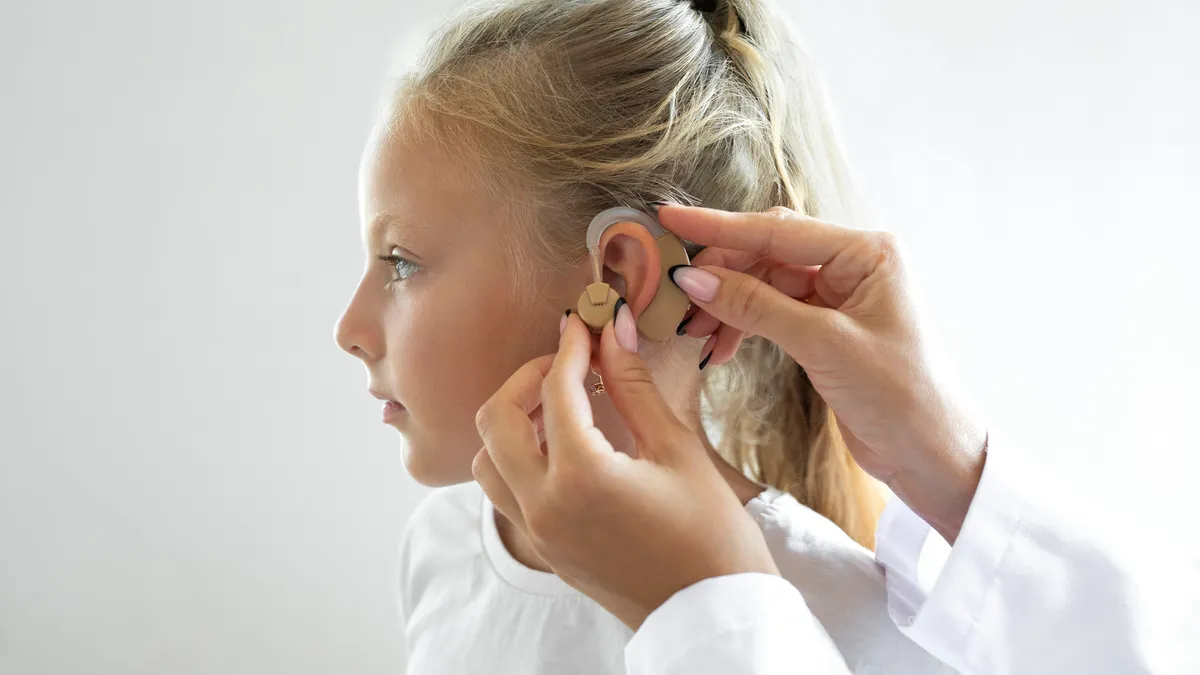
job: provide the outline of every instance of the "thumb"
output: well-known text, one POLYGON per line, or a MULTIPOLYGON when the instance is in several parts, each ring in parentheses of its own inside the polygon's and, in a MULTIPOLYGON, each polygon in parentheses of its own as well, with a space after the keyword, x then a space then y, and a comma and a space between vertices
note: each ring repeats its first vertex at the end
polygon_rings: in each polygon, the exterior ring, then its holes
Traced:
MULTIPOLYGON (((616 338, 615 321, 610 321, 604 326, 600 338, 600 355, 601 373, 606 391, 634 438, 639 457, 662 463, 673 458, 686 447, 685 439, 692 433, 679 419, 661 394, 645 361, 637 354, 621 346, 616 338)), ((629 313, 628 308, 623 308, 622 313, 629 313)))
POLYGON ((814 348, 826 344, 837 329, 840 313, 835 310, 813 306, 789 296, 767 283, 751 275, 716 266, 679 266, 672 271, 671 278, 689 297, 693 303, 717 320, 749 335, 760 335, 779 346, 804 367, 814 348))

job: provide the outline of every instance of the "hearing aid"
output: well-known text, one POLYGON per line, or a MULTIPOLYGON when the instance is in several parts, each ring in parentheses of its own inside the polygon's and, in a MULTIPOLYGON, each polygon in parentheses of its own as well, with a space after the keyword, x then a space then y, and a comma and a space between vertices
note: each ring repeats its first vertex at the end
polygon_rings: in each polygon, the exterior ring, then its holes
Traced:
POLYGON ((600 332, 607 323, 613 320, 620 294, 603 280, 604 254, 601 243, 605 230, 618 223, 632 222, 646 228, 657 243, 656 249, 646 253, 652 258, 657 258, 659 273, 656 277, 652 275, 648 282, 657 285, 650 305, 641 311, 635 322, 639 333, 649 341, 660 342, 676 335, 676 328, 691 304, 689 297, 673 283, 668 274, 673 266, 691 264, 688 255, 682 243, 676 235, 664 229, 655 217, 642 211, 627 207, 616 207, 602 211, 593 218, 587 232, 587 244, 592 264, 593 281, 580 296, 577 305, 578 315, 593 332, 600 332))

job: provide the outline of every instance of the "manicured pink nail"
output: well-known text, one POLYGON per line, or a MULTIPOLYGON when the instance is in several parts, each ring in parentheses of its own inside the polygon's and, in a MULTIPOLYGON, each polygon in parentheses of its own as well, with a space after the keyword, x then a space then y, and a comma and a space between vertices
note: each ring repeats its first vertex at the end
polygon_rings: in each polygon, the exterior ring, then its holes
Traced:
POLYGON ((623 298, 618 298, 615 312, 614 329, 618 343, 628 351, 636 353, 638 345, 637 328, 632 313, 627 303, 623 298))
POLYGON ((702 302, 710 302, 715 298, 721 278, 705 270, 687 265, 678 265, 671 268, 669 274, 676 285, 690 296, 702 302))

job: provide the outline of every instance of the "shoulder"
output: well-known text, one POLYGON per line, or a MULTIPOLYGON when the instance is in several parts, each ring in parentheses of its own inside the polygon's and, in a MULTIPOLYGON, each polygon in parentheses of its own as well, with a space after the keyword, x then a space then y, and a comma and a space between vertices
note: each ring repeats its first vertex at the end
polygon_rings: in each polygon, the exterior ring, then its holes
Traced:
MULTIPOLYGON (((859 624, 892 623, 887 613, 885 580, 882 568, 876 562, 873 553, 853 540, 831 521, 799 502, 789 494, 777 491, 769 491, 751 501, 746 507, 759 525, 782 576, 802 591, 806 600, 818 615, 827 609, 837 611, 832 622, 847 620, 859 624)), ((836 630, 837 626, 831 626, 819 615, 828 630, 836 630)))
POLYGON ((482 491, 476 483, 469 482, 460 484, 433 489, 414 509, 405 526, 402 541, 406 548, 414 540, 418 541, 435 534, 439 538, 460 533, 464 530, 478 529, 478 522, 483 496, 482 491))
POLYGON ((801 591, 810 609, 842 652, 852 672, 932 673, 953 671, 915 644, 900 631, 889 614, 884 574, 873 553, 853 540, 831 521, 800 503, 787 493, 771 490, 747 504, 747 509, 761 528, 781 575, 801 591))
POLYGON ((859 582, 877 579, 882 588, 883 570, 876 564, 873 553, 853 540, 833 522, 810 508, 801 504, 788 493, 772 489, 758 496, 747 505, 747 509, 761 528, 773 554, 783 559, 776 562, 810 574, 835 571, 838 575, 857 577, 859 582))
POLYGON ((457 561, 465 561, 480 553, 480 523, 483 493, 475 482, 433 489, 414 509, 406 524, 401 538, 399 556, 399 589, 402 614, 407 617, 423 589, 438 570, 450 567, 457 561))

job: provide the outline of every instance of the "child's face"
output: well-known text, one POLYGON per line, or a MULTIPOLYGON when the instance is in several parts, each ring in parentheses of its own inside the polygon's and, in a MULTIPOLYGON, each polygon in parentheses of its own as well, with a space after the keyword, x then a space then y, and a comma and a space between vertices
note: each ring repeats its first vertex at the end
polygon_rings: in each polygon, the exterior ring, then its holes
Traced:
POLYGON ((369 374, 369 387, 376 396, 394 402, 384 409, 384 421, 397 429, 406 441, 405 464, 414 478, 425 485, 443 485, 471 480, 471 461, 482 445, 473 422, 478 408, 526 361, 556 349, 558 322, 572 288, 576 294, 586 281, 587 270, 565 270, 537 290, 538 307, 525 306, 516 300, 513 269, 500 244, 514 227, 503 209, 470 190, 471 181, 437 145, 405 136, 402 129, 391 138, 376 134, 364 153, 359 186, 360 212, 367 260, 365 273, 336 328, 340 347, 363 361, 369 374))

